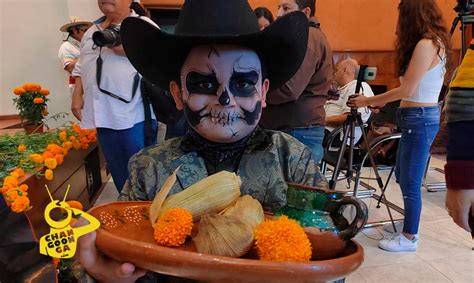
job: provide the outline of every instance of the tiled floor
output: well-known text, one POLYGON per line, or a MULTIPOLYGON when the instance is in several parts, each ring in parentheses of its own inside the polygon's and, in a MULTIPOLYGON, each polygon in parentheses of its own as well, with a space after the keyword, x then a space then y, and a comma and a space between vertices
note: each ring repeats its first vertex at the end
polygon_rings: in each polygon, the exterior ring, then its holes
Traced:
MULTIPOLYGON (((473 242, 469 234, 454 224, 444 208, 445 191, 429 192, 422 188, 423 206, 419 233, 420 239, 418 249, 414 252, 393 253, 384 251, 377 247, 378 241, 389 234, 380 227, 365 229, 354 238, 365 248, 365 261, 358 270, 346 278, 346 282, 350 283, 355 282, 474 282, 474 251, 472 251, 473 242)), ((380 208, 376 208, 376 200, 371 198, 364 199, 369 208, 369 222, 389 219, 386 208, 383 204, 380 208)), ((402 197, 398 186, 392 179, 386 192, 388 200, 402 207, 402 197)), ((116 200, 118 195, 114 185, 110 181, 95 204, 116 200)), ((433 170, 429 170, 428 181, 443 181, 444 176, 433 170)), ((443 168, 444 162, 442 158, 433 158, 429 166, 443 168)), ((342 181, 337 184, 337 189, 345 189, 346 183, 342 181)), ((388 176, 387 172, 380 172, 383 180, 388 176)), ((362 175, 367 176, 372 175, 369 169, 362 175)), ((395 218, 402 216, 394 212, 395 218)), ((375 186, 374 180, 368 183, 375 186)))

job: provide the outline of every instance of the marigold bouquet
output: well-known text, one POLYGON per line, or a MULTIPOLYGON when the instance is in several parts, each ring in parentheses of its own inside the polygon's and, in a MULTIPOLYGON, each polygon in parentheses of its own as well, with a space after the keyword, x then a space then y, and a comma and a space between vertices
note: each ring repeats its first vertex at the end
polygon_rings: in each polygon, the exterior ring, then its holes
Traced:
POLYGON ((42 89, 41 85, 32 83, 28 83, 14 89, 13 92, 16 96, 13 100, 17 109, 20 111, 20 115, 24 121, 24 122, 33 124, 38 126, 42 124, 44 116, 48 115, 47 104, 49 92, 47 89, 42 89))
POLYGON ((28 197, 28 186, 21 183, 27 172, 39 176, 43 176, 46 180, 50 181, 54 179, 54 170, 63 163, 64 159, 68 154, 70 150, 77 149, 84 149, 88 148, 89 144, 96 141, 96 131, 81 129, 78 125, 72 124, 71 126, 41 134, 34 134, 28 135, 22 134, 12 135, 0 135, 0 198, 3 195, 7 205, 10 206, 13 212, 21 213, 30 209, 32 205, 28 197))

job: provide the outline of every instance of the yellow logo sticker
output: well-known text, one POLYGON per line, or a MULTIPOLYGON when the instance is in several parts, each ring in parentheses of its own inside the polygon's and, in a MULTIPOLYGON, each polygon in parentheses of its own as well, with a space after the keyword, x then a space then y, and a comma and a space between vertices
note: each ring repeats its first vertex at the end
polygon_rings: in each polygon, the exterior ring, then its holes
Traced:
POLYGON ((40 253, 49 256, 62 259, 71 258, 75 255, 76 251, 77 243, 78 238, 99 228, 100 222, 93 216, 79 209, 72 207, 65 201, 70 188, 70 186, 67 187, 66 193, 62 201, 53 199, 48 187, 45 185, 51 201, 45 208, 44 215, 46 221, 50 227, 50 233, 40 238, 40 253), (80 216, 89 221, 89 224, 81 227, 71 227, 70 223, 73 216, 75 217, 80 216), (55 209, 60 209, 67 213, 66 218, 57 221, 51 218, 51 212, 55 209))

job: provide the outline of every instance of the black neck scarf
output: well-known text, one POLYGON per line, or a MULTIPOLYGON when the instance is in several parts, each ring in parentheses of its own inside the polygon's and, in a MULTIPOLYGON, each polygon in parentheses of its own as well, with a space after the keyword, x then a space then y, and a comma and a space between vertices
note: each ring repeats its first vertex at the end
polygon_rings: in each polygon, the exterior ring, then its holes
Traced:
POLYGON ((227 170, 236 172, 239 166, 241 158, 245 149, 246 149, 254 132, 251 133, 245 137, 233 143, 216 143, 208 140, 202 137, 191 128, 184 137, 181 144, 181 149, 186 152, 196 151, 205 161, 209 176, 222 170, 227 170))

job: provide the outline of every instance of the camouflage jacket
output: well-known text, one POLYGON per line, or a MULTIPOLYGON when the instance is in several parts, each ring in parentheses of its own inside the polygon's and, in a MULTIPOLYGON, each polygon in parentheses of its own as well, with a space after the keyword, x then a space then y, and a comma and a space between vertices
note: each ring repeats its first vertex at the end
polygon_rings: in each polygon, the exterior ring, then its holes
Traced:
MULTIPOLYGON (((327 189, 327 182, 312 158, 310 149, 287 134, 281 132, 257 129, 250 139, 249 145, 245 150, 236 172, 241 178, 242 182, 241 191, 242 195, 250 195, 259 201, 266 211, 274 211, 286 204, 287 182, 304 184, 327 189)), ((152 200, 163 184, 166 179, 177 167, 181 166, 177 174, 177 180, 169 194, 174 194, 186 188, 200 180, 208 176, 204 160, 194 151, 186 152, 182 150, 181 143, 184 137, 179 137, 142 150, 131 158, 129 162, 129 177, 118 200, 152 200)), ((235 168, 228 168, 229 172, 235 168)))

